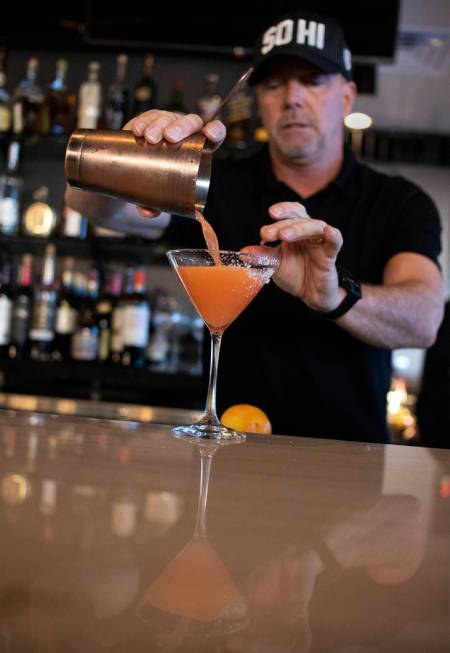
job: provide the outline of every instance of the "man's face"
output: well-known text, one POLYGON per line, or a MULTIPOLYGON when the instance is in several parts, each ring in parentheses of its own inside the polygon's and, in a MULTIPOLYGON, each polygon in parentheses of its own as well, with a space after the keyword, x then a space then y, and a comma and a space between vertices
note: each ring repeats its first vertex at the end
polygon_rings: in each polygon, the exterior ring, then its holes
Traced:
POLYGON ((262 122, 268 132, 271 146, 284 159, 304 161, 333 156, 336 145, 342 145, 343 119, 352 106, 355 90, 354 83, 346 81, 340 74, 326 74, 316 67, 296 57, 278 57, 268 64, 262 81, 257 85, 256 91, 262 122))

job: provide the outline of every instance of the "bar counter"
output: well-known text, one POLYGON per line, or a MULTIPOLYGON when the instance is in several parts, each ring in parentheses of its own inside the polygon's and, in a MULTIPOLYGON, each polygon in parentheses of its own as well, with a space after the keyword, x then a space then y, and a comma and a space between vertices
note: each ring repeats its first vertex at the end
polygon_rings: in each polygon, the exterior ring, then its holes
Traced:
POLYGON ((0 410, 0 562, 0 652, 84 653, 103 652, 249 652, 400 653, 448 653, 450 645, 450 451, 280 436, 251 436, 242 444, 197 443, 174 438, 168 425, 5 410, 0 410))

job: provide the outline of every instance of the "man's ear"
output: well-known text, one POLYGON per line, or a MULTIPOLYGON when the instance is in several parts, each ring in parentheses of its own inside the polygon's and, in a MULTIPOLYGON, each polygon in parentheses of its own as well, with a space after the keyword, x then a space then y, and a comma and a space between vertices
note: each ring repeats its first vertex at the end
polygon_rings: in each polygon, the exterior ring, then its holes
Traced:
POLYGON ((351 81, 345 81, 343 87, 343 106, 344 116, 350 113, 352 109, 356 96, 357 90, 355 82, 351 81))

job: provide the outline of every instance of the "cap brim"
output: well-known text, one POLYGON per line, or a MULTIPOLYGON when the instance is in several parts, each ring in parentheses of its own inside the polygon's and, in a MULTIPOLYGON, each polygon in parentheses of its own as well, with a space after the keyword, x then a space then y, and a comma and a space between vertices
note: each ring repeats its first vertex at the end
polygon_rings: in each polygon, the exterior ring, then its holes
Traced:
POLYGON ((264 77, 264 72, 267 64, 276 58, 293 56, 303 60, 316 66, 325 73, 330 74, 341 74, 347 79, 351 79, 350 71, 346 71, 335 63, 321 56, 317 53, 306 50, 299 52, 299 48, 288 48, 282 49, 278 48, 277 50, 266 55, 263 60, 259 63, 255 61, 255 68, 248 80, 247 85, 253 86, 261 81, 264 77))

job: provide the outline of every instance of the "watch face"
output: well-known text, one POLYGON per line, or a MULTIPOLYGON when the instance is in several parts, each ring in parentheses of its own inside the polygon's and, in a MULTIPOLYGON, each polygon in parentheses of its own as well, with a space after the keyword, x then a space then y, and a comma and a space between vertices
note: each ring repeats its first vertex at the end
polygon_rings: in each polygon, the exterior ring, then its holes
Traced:
POLYGON ((345 289, 350 294, 357 298, 362 298, 362 292, 360 283, 353 278, 348 271, 341 268, 338 269, 339 281, 339 285, 345 289))

